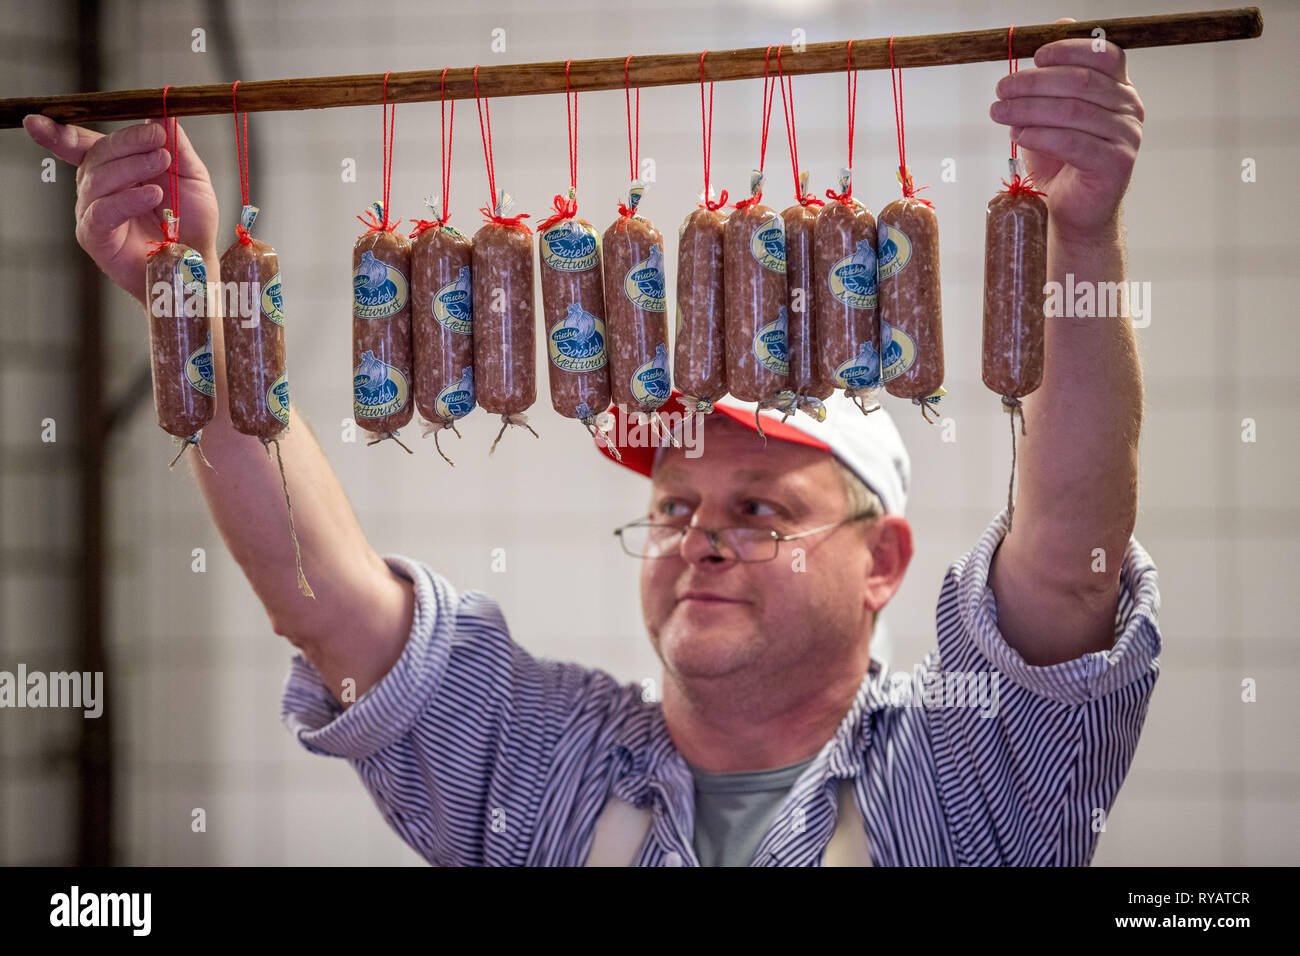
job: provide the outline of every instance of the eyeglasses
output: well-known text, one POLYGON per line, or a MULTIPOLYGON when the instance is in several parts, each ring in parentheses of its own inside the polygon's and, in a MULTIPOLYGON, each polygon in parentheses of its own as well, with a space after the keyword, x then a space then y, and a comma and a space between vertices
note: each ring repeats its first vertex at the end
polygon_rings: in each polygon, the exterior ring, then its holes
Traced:
POLYGON ((805 537, 833 529, 852 522, 879 517, 879 513, 867 511, 819 527, 788 535, 779 535, 775 530, 753 527, 729 527, 717 529, 696 528, 690 525, 657 523, 646 519, 635 521, 614 530, 625 553, 633 557, 651 559, 667 557, 678 551, 686 535, 694 529, 706 535, 714 551, 723 558, 745 563, 755 563, 773 560, 778 556, 780 543, 805 537))

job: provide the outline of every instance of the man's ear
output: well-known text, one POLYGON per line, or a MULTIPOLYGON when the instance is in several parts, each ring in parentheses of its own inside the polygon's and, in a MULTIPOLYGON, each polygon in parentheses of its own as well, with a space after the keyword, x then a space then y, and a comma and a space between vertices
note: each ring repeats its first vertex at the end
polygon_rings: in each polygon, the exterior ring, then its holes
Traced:
POLYGON ((868 579, 864 602, 873 613, 880 612, 898 590, 913 554, 913 542, 910 524, 902 516, 886 514, 875 520, 869 539, 872 555, 872 569, 868 579))

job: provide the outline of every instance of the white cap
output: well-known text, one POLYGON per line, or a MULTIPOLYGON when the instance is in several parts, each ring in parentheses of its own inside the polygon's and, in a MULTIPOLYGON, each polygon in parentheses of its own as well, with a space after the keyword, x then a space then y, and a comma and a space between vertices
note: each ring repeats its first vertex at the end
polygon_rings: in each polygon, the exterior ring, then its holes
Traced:
MULTIPOLYGON (((789 415, 778 409, 765 408, 761 412, 763 432, 769 440, 793 441, 827 450, 878 496, 887 514, 904 514, 910 480, 910 459, 894 422, 884 407, 877 407, 865 415, 854 401, 838 390, 822 402, 826 412, 824 421, 820 421, 800 409, 789 415)), ((630 446, 626 443, 627 427, 620 408, 613 407, 614 424, 605 434, 619 449, 624 466, 647 476, 651 474, 657 450, 667 446, 662 436, 653 447, 630 446)), ((755 430, 756 402, 738 402, 728 396, 715 404, 713 414, 723 414, 755 430)), ((674 431, 679 428, 685 411, 679 399, 680 393, 674 390, 670 399, 658 411, 674 431)), ((615 460, 598 439, 595 445, 601 453, 615 460)))

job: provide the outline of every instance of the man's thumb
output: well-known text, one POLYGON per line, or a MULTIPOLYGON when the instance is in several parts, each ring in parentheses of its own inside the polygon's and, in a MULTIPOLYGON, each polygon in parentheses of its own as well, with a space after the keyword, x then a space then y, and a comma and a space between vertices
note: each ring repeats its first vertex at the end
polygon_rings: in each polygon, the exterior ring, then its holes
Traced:
POLYGON ((50 151, 57 157, 73 165, 79 165, 88 149, 101 135, 75 126, 59 124, 49 117, 39 114, 29 114, 23 118, 24 129, 38 145, 50 151))

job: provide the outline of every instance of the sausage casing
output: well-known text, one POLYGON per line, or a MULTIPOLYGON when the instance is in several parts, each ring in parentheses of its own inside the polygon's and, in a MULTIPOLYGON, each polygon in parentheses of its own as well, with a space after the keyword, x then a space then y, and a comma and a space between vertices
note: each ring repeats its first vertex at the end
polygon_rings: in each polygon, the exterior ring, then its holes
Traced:
POLYGON ((509 226, 489 221, 473 237, 471 266, 475 323, 474 334, 474 370, 478 403, 488 414, 519 415, 536 401, 535 335, 535 288, 530 231, 524 226, 509 226))
POLYGON ((770 207, 755 203, 731 212, 724 231, 724 251, 727 385, 731 394, 740 401, 760 401, 770 398, 786 387, 789 369, 785 230, 782 218, 770 207))
POLYGON ((411 257, 413 314, 412 323, 415 403, 420 414, 431 423, 450 423, 468 414, 475 407, 475 387, 473 365, 473 341, 474 327, 472 269, 472 245, 470 237, 446 224, 426 228, 413 240, 411 257))
POLYGON ((411 245, 405 236, 391 230, 364 233, 355 243, 353 254, 353 369, 354 419, 363 429, 378 433, 391 433, 410 422, 414 409, 411 393, 413 369, 410 293, 411 245))
POLYGON ((725 211, 697 208, 685 219, 679 232, 679 250, 673 376, 676 387, 685 395, 696 398, 702 404, 701 411, 711 410, 711 404, 727 393, 725 356, 726 338, 725 311, 724 246, 725 211))
POLYGON ((206 305, 207 275, 202 256, 195 250, 176 242, 171 242, 146 259, 146 293, 150 306, 151 368, 156 411, 160 427, 175 437, 190 438, 212 419, 214 411, 215 383, 210 324, 206 305))
POLYGON ((1044 289, 1047 273, 1047 205, 1040 195, 1027 191, 1005 191, 997 193, 987 206, 983 329, 982 340, 982 378, 985 385, 996 393, 1011 398, 1020 398, 1036 390, 1042 382, 1044 361, 1044 289))
POLYGON ((826 293, 817 287, 815 263, 815 225, 819 217, 819 207, 797 203, 782 211, 781 215, 785 228, 787 264, 787 297, 789 387, 800 397, 828 398, 834 388, 833 377, 822 372, 818 331, 817 301, 826 293))
POLYGON ((585 220, 570 217, 538 233, 538 249, 547 345, 550 391, 553 408, 564 417, 583 419, 604 411, 610 403, 610 388, 600 243, 596 229, 585 220))
POLYGON ((667 346, 666 293, 662 235, 649 221, 639 216, 619 218, 607 228, 602 239, 606 317, 609 336, 610 384, 613 402, 632 412, 651 412, 670 398, 671 386, 667 346))
POLYGON ((889 394, 921 401, 938 391, 944 379, 944 368, 937 217, 933 209, 914 198, 902 198, 887 205, 878 216, 877 259, 882 379, 889 394))
POLYGON ((222 285, 227 291, 223 323, 228 403, 233 426, 242 433, 268 439, 278 435, 289 423, 290 411, 287 377, 283 294, 277 254, 269 244, 255 239, 248 246, 236 241, 220 258, 222 285))
POLYGON ((850 203, 830 202, 822 209, 815 226, 816 297, 819 371, 831 379, 835 387, 852 391, 878 387, 880 383, 879 338, 880 333, 876 266, 876 222, 871 213, 853 199, 850 203))

